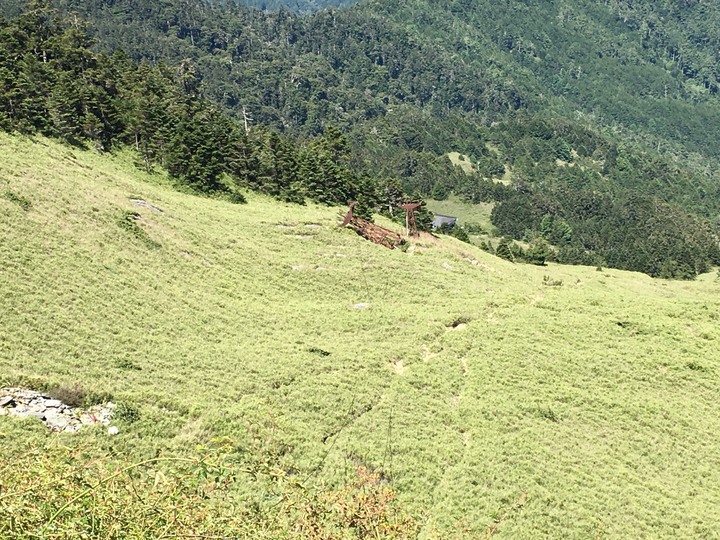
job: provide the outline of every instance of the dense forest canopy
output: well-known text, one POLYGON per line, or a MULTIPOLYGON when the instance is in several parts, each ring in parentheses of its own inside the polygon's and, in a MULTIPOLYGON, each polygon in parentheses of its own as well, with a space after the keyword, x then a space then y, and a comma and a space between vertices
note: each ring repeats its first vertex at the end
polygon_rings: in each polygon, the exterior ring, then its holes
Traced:
POLYGON ((156 166, 164 167, 182 187, 205 193, 221 194, 239 202, 244 198, 238 188, 258 189, 285 200, 302 203, 307 199, 329 204, 344 204, 349 200, 359 200, 368 208, 380 204, 380 187, 366 175, 356 173, 350 168, 351 152, 346 135, 329 126, 319 135, 299 142, 258 126, 249 129, 202 96, 201 82, 192 64, 184 61, 173 67, 164 64, 134 63, 121 50, 109 55, 91 50, 93 43, 82 20, 75 17, 65 18, 44 2, 32 2, 24 13, 9 22, 0 21, 0 128, 57 137, 71 144, 90 144, 100 152, 124 145, 135 149, 139 165, 151 171, 156 166))
MULTIPOLYGON (((5 119, 6 128, 26 126, 66 138, 90 139, 103 149, 112 141, 135 145, 147 163, 158 163, 188 182, 216 189, 222 174, 230 174, 238 182, 290 200, 343 203, 352 197, 365 198, 369 206, 388 208, 406 196, 443 198, 453 193, 471 202, 494 202, 493 222, 502 234, 519 240, 551 242, 561 262, 610 265, 670 277, 690 277, 720 261, 716 234, 720 220, 720 180, 714 168, 720 155, 720 107, 714 26, 720 9, 704 3, 596 2, 492 2, 457 0, 366 1, 349 8, 299 16, 284 9, 266 12, 229 2, 122 0, 59 0, 54 3, 66 17, 64 33, 74 29, 83 56, 97 62, 98 80, 90 80, 83 66, 54 62, 61 70, 33 87, 21 85, 47 67, 25 43, 26 64, 7 63, 4 107, 17 114, 11 95, 46 91, 45 104, 29 111, 30 120, 5 119), (88 85, 102 87, 102 81, 112 80, 119 90, 106 99, 118 110, 112 120, 88 98, 74 105, 62 95, 85 95, 88 85), (463 172, 446 157, 452 150, 465 155, 472 166, 463 172), (79 30, 76 13, 89 20, 92 39, 79 30), (180 133, 165 133, 172 124, 180 133)), ((24 17, 50 6, 35 0, 24 17)), ((10 16, 18 11, 10 2, 4 7, 10 16)), ((298 12, 322 6, 297 5, 298 12)))
POLYGON ((244 0, 241 4, 259 9, 263 11, 273 11, 281 9, 285 9, 299 13, 310 13, 318 11, 322 9, 346 7, 350 6, 358 2, 358 0, 244 0))

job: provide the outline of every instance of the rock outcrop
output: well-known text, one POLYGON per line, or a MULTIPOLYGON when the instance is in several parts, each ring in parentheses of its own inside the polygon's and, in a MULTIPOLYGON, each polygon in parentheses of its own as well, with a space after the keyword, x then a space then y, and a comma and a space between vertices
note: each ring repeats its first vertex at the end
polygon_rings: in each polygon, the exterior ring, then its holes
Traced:
POLYGON ((40 392, 22 388, 2 388, 0 392, 0 415, 7 415, 19 417, 34 417, 43 422, 50 430, 58 432, 75 432, 85 425, 94 425, 98 424, 109 425, 112 420, 115 404, 111 402, 86 408, 73 408, 60 401, 40 392))

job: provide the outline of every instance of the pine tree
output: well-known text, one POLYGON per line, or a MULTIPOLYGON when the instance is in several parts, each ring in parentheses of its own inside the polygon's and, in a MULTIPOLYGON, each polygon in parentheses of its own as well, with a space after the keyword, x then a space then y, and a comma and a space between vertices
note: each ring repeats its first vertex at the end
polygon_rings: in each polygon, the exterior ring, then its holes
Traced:
POLYGON ((515 258, 510 248, 511 241, 506 238, 507 237, 502 237, 499 242, 498 246, 495 250, 495 255, 502 258, 510 261, 515 262, 515 258))

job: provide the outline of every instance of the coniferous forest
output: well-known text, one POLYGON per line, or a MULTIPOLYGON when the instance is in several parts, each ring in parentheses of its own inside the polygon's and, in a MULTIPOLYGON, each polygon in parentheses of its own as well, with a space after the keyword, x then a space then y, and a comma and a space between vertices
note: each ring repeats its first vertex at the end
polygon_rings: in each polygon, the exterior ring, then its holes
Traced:
MULTIPOLYGON (((679 7, 669 2, 469 2, 460 0, 364 2, 349 8, 298 15, 273 3, 257 4, 262 10, 229 2, 118 0, 13 2, 3 5, 6 17, 0 24, 0 127, 9 131, 40 133, 107 152, 122 146, 136 149, 138 167, 165 169, 181 186, 242 201, 242 189, 260 190, 286 201, 342 204, 358 198, 367 212, 388 210, 405 199, 459 197, 473 203, 493 203, 492 222, 504 237, 553 248, 547 254, 562 263, 602 265, 664 277, 691 278, 719 263, 720 177, 715 170, 720 156, 716 21, 720 20, 720 8, 695 1, 679 7), (452 164, 447 153, 460 152, 472 165, 464 170, 452 164)), ((327 5, 297 1, 290 9, 308 13, 327 5)))

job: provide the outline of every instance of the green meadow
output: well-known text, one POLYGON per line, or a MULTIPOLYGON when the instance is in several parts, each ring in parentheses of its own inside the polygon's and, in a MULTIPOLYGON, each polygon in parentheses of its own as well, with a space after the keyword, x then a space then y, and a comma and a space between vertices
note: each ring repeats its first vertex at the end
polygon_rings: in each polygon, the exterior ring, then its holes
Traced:
MULTIPOLYGON (((239 456, 265 449, 287 476, 301 478, 306 485, 342 486, 361 466, 373 471, 395 492, 397 508, 415 521, 418 538, 720 538, 720 280, 715 272, 690 282, 654 280, 643 274, 583 267, 515 265, 451 238, 422 237, 405 251, 384 249, 338 226, 340 208, 284 204, 251 192, 244 206, 178 192, 166 178, 137 170, 130 154, 100 155, 49 141, 0 134, 0 386, 73 387, 112 399, 134 413, 116 421, 121 433, 111 438, 104 428, 87 428, 78 434, 52 434, 38 421, 0 416, 0 537, 11 537, 17 512, 31 512, 36 501, 22 493, 31 477, 15 467, 11 481, 1 480, 30 450, 82 448, 87 461, 97 455, 137 461, 162 456, 190 456, 222 437, 239 456)), ((255 490, 252 477, 238 476, 231 487, 241 508, 244 495, 255 490)), ((48 528, 25 531, 28 538, 63 536, 48 528)), ((337 538, 384 537, 378 533, 337 538)))
POLYGON ((498 231, 491 221, 491 214, 494 203, 484 203, 474 204, 466 202, 456 195, 450 194, 447 199, 440 201, 431 199, 427 201, 428 208, 434 213, 454 216, 458 218, 458 224, 462 226, 469 224, 478 225, 485 231, 494 235, 498 231))

